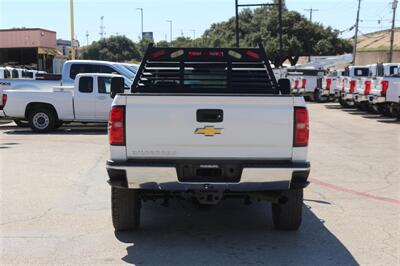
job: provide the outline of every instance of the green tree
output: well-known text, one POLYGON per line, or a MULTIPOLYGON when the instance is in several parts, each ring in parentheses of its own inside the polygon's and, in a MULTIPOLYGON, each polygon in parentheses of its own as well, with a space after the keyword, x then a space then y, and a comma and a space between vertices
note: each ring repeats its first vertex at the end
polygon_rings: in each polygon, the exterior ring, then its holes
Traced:
MULTIPOLYGON (((281 66, 285 60, 289 60, 292 65, 296 64, 300 56, 317 55, 336 55, 351 52, 352 47, 348 41, 338 38, 339 32, 329 27, 325 28, 320 24, 316 23, 312 23, 303 16, 297 12, 293 11, 284 10, 282 16, 282 30, 283 34, 282 39, 283 43, 282 56, 280 55, 279 46, 279 30, 278 13, 276 8, 268 8, 264 7, 253 10, 245 9, 240 12, 239 19, 240 25, 239 34, 241 47, 253 47, 262 42, 270 59, 277 66, 281 66)), ((228 21, 212 24, 210 28, 206 30, 202 37, 206 46, 211 47, 235 47, 235 18, 231 17, 228 21)))
POLYGON ((101 60, 121 62, 125 61, 140 60, 141 55, 136 44, 128 38, 124 36, 110 36, 112 37, 102 39, 98 41, 93 42, 91 45, 87 46, 82 49, 80 58, 83 59, 101 60))

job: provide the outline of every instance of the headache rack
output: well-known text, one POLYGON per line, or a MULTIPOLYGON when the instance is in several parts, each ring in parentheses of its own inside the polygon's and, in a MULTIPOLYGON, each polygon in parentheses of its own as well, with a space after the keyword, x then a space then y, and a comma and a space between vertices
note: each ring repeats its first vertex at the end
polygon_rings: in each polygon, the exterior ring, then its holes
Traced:
POLYGON ((236 93, 275 94, 279 93, 278 83, 275 78, 264 49, 262 45, 258 48, 158 48, 150 44, 143 59, 133 83, 132 88, 132 93, 142 92, 149 93, 236 93))

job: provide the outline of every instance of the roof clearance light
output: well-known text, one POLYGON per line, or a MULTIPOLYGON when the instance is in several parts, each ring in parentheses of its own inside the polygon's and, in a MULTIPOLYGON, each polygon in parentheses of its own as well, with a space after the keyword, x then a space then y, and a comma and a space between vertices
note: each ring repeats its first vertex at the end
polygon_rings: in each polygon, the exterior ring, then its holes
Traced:
POLYGON ((192 57, 196 56, 200 56, 205 55, 200 51, 196 52, 198 51, 189 51, 188 54, 188 56, 192 57))
POLYGON ((257 53, 253 51, 249 50, 246 52, 247 57, 248 56, 256 59, 260 59, 260 55, 257 53))
POLYGON ((241 54, 238 52, 231 50, 229 50, 228 53, 228 55, 237 59, 241 59, 242 58, 242 54, 241 54))
POLYGON ((220 51, 222 52, 209 52, 210 57, 211 56, 218 57, 223 57, 224 56, 224 52, 220 51))
POLYGON ((184 52, 181 48, 181 50, 178 50, 170 54, 171 59, 172 58, 176 58, 181 56, 185 53, 184 52))
POLYGON ((160 51, 156 51, 152 53, 150 57, 152 58, 156 58, 160 57, 166 53, 166 51, 164 50, 158 50, 160 51))

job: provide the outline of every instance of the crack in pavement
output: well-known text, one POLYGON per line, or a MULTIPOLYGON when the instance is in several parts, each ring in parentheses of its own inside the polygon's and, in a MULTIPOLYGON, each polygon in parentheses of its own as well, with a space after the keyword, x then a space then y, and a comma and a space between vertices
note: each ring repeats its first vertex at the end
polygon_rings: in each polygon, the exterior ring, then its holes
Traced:
POLYGON ((48 209, 40 215, 24 219, 20 219, 11 221, 5 223, 1 223, 0 226, 9 225, 7 224, 15 223, 26 222, 36 220, 42 218, 48 214, 53 208, 50 208, 48 209))

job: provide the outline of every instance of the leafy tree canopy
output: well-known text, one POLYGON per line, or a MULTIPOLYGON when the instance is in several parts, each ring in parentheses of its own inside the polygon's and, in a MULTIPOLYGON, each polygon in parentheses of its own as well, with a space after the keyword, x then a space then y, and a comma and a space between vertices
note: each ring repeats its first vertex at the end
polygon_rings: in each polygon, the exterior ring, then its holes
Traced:
MULTIPOLYGON (((296 64, 300 56, 317 55, 334 55, 346 53, 351 51, 352 47, 349 42, 338 37, 339 32, 329 27, 324 27, 318 23, 312 23, 303 16, 297 12, 293 11, 284 10, 282 14, 283 33, 282 37, 283 43, 283 55, 281 59, 279 52, 279 30, 278 13, 276 9, 266 8, 258 8, 254 10, 245 9, 240 12, 239 19, 240 26, 239 33, 241 47, 253 47, 262 42, 270 58, 276 66, 280 66, 287 58, 292 64, 296 64)), ((215 47, 235 47, 235 18, 231 17, 228 21, 212 24, 210 28, 206 30, 202 37, 206 46, 215 47)))
POLYGON ((124 36, 111 36, 94 42, 90 45, 83 48, 82 49, 80 58, 84 59, 99 60, 114 61, 118 62, 136 60, 141 60, 141 55, 140 51, 138 47, 133 41, 128 38, 124 36))
MULTIPOLYGON (((239 15, 240 26, 239 33, 241 47, 256 47, 260 42, 263 44, 270 59, 277 66, 281 66, 285 60, 289 60, 292 65, 296 64, 300 56, 319 55, 336 55, 351 52, 352 46, 348 41, 338 37, 339 32, 329 27, 325 27, 318 23, 312 23, 303 16, 297 12, 284 9, 282 14, 283 32, 282 38, 283 42, 282 56, 280 56, 279 45, 279 32, 278 11, 274 8, 263 7, 252 10, 248 9, 243 9, 239 15)), ((106 60, 115 61, 127 61, 140 60, 143 56, 147 48, 150 41, 143 39, 136 44, 124 36, 111 36, 111 37, 95 42, 84 48, 81 54, 81 58, 88 59, 106 60)), ((168 47, 172 45, 174 47, 235 47, 235 18, 233 17, 226 21, 212 24, 204 33, 201 37, 194 40, 188 37, 179 37, 172 41, 172 44, 166 41, 159 41, 156 46, 163 47, 168 47)))

